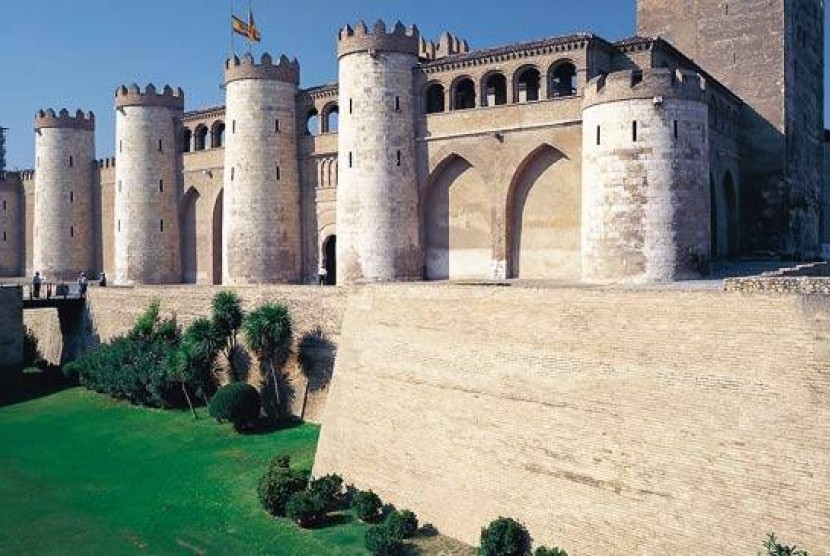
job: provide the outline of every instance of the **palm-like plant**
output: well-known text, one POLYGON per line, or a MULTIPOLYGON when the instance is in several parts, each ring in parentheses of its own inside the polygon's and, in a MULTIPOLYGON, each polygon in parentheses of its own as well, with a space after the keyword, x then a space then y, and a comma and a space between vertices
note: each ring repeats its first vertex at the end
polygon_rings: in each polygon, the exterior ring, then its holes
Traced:
POLYGON ((196 383, 200 386, 202 399, 207 402, 207 390, 211 390, 210 386, 215 387, 214 373, 216 360, 224 345, 224 339, 216 329, 211 321, 205 318, 198 318, 184 332, 181 345, 186 354, 192 370, 191 375, 196 383))
POLYGON ((284 415, 284 400, 280 393, 277 366, 282 373, 282 367, 287 359, 290 349, 292 334, 292 325, 289 311, 285 305, 278 303, 264 305, 255 310, 245 317, 242 328, 247 345, 267 368, 273 382, 277 411, 280 418, 284 415))
POLYGON ((237 347, 237 335, 242 325, 244 314, 241 307, 241 301, 238 295, 231 291, 223 291, 216 294, 212 300, 212 317, 211 322, 214 330, 222 339, 222 350, 227 360, 231 382, 239 379, 235 358, 237 347))

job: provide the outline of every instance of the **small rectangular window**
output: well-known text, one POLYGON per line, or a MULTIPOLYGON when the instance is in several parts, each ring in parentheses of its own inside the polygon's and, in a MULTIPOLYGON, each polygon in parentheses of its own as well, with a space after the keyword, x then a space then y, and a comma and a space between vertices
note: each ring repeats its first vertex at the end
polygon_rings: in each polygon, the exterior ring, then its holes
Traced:
POLYGON ((119 232, 121 231, 120 218, 117 222, 117 231, 119 232))
POLYGON ((236 122, 234 119, 232 122, 232 134, 235 134, 236 128, 236 122))
POLYGON ((164 230, 164 222, 162 218, 160 221, 160 232, 163 232, 164 230))
POLYGON ((3 211, 6 211, 7 209, 7 201, 5 200, 3 200, 3 211))
POLYGON ((158 152, 163 152, 162 145, 162 139, 158 140, 158 152))
POLYGON ((74 203, 74 192, 72 191, 70 191, 69 197, 70 203, 74 203))
POLYGON ((276 168, 276 179, 279 180, 280 180, 280 168, 278 165, 276 168))
POLYGON ((401 151, 399 150, 397 150, 396 156, 397 158, 396 163, 397 161, 397 166, 400 167, 401 165, 401 151))
POLYGON ((159 182, 159 192, 163 192, 164 190, 164 186, 163 179, 160 179, 159 182))
POLYGON ((638 138, 637 135, 637 121, 633 121, 632 124, 632 141, 636 142, 638 138))
POLYGON ((279 133, 280 131, 280 125, 279 120, 275 120, 275 132, 279 133))
POLYGON ((353 113, 353 101, 350 97, 349 102, 349 112, 350 114, 353 113))
POLYGON ((673 125, 673 130, 674 140, 678 139, 679 133, 679 129, 678 120, 674 120, 673 125))
POLYGON ((38 156, 36 162, 37 167, 41 166, 40 165, 40 159, 38 156))
POLYGON ((123 152, 123 143, 120 139, 119 142, 119 152, 123 152))
POLYGON ((395 108, 396 112, 400 112, 400 97, 396 96, 395 99, 395 108))
POLYGON ((348 155, 348 162, 350 169, 353 165, 353 157, 352 152, 349 152, 348 155))
POLYGON ((118 192, 120 193, 122 190, 122 182, 123 181, 119 180, 118 185, 118 192))
POLYGON ((74 227, 70 227, 70 237, 74 237, 74 227))
POLYGON ((69 167, 73 167, 74 165, 73 157, 71 155, 69 158, 69 167))
POLYGON ((601 145, 601 128, 602 127, 598 126, 596 128, 596 145, 601 145))
POLYGON ((233 181, 235 176, 235 167, 231 167, 231 171, 230 176, 231 181, 233 181))

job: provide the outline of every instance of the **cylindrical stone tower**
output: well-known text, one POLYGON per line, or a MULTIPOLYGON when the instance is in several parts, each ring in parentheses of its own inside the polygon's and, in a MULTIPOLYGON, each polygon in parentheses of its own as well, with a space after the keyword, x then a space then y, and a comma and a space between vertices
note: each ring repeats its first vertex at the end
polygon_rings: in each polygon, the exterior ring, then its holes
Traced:
POLYGON ((417 62, 419 33, 416 27, 405 28, 399 21, 390 34, 382 21, 377 21, 371 34, 362 22, 353 29, 348 26, 340 30, 338 47, 339 61, 339 95, 340 111, 338 143, 339 169, 337 196, 337 256, 338 282, 413 280, 421 277, 423 257, 419 235, 418 196, 415 151, 415 104, 413 70, 417 62))
POLYGON ((710 257, 710 209, 708 142, 708 110, 704 100, 705 90, 700 76, 691 72, 673 72, 667 69, 620 71, 593 79, 586 87, 583 109, 582 242, 582 276, 585 281, 616 282, 661 282, 700 276, 701 265, 710 257))
POLYGON ((241 59, 234 57, 227 60, 225 70, 226 98, 226 126, 222 244, 223 262, 223 285, 299 282, 301 273, 300 193, 296 125, 296 98, 299 79, 299 63, 282 56, 275 65, 270 55, 264 53, 258 65, 250 54, 241 59))
POLYGON ((115 242, 115 264, 114 283, 119 284, 164 284, 181 282, 180 240, 178 204, 180 190, 177 148, 178 129, 184 105, 184 94, 180 88, 175 91, 167 85, 160 94, 151 83, 143 93, 134 83, 128 88, 123 86, 116 90, 116 127, 115 242))
POLYGON ((34 126, 36 135, 35 148, 36 157, 34 215, 33 256, 34 270, 39 271, 44 279, 58 281, 76 279, 78 272, 91 270, 94 263, 95 241, 93 234, 93 207, 92 190, 94 153, 94 116, 80 111, 71 116, 65 108, 57 114, 52 109, 36 112, 34 126))
POLYGON ((23 226, 25 198, 23 187, 18 173, 8 173, 4 176, 0 173, 0 277, 17 276, 24 272, 24 239, 23 226))

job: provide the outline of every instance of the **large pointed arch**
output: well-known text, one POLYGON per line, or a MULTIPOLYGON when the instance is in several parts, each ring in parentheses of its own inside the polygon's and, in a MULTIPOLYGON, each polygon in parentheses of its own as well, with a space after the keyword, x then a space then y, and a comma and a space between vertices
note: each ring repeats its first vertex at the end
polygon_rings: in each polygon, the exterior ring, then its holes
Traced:
POLYGON ((492 199, 486 182, 472 163, 466 158, 456 153, 450 153, 438 164, 428 178, 424 199, 423 225, 425 245, 425 279, 432 280, 466 278, 488 278, 492 262, 492 199))
POLYGON ((580 272, 580 217, 581 193, 578 168, 562 151, 545 142, 529 153, 519 165, 511 180, 507 195, 505 221, 507 256, 507 276, 514 278, 531 278, 578 279, 580 272))
POLYGON ((198 280, 199 270, 198 235, 198 214, 201 203, 201 195, 196 187, 190 187, 182 198, 180 205, 181 240, 181 259, 182 279, 183 283, 195 284, 198 280))

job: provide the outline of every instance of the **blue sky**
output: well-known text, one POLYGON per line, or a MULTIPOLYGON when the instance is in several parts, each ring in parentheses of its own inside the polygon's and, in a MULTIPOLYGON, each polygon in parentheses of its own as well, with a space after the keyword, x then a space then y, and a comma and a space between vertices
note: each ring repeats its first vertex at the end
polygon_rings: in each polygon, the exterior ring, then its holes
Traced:
MULTIPOLYGON (((0 126, 9 128, 7 168, 29 168, 34 158, 33 119, 35 110, 52 107, 95 111, 97 120, 96 149, 98 158, 112 155, 114 139, 113 91, 118 85, 132 83, 180 86, 186 91, 186 110, 224 103, 221 85, 223 61, 230 51, 229 14, 233 3, 238 13, 246 13, 246 0, 143 0, 139 2, 104 0, 0 0, 0 53, 0 126)), ((590 31, 612 40, 635 33, 635 0, 523 0, 517 3, 500 0, 313 0, 305 1, 253 0, 254 12, 264 40, 255 50, 298 57, 301 65, 301 86, 310 86, 336 80, 337 68, 335 49, 336 32, 342 25, 364 19, 368 22, 382 16, 388 23, 400 18, 405 24, 416 23, 426 37, 435 40, 445 29, 469 41, 473 49, 580 31, 590 31)))

